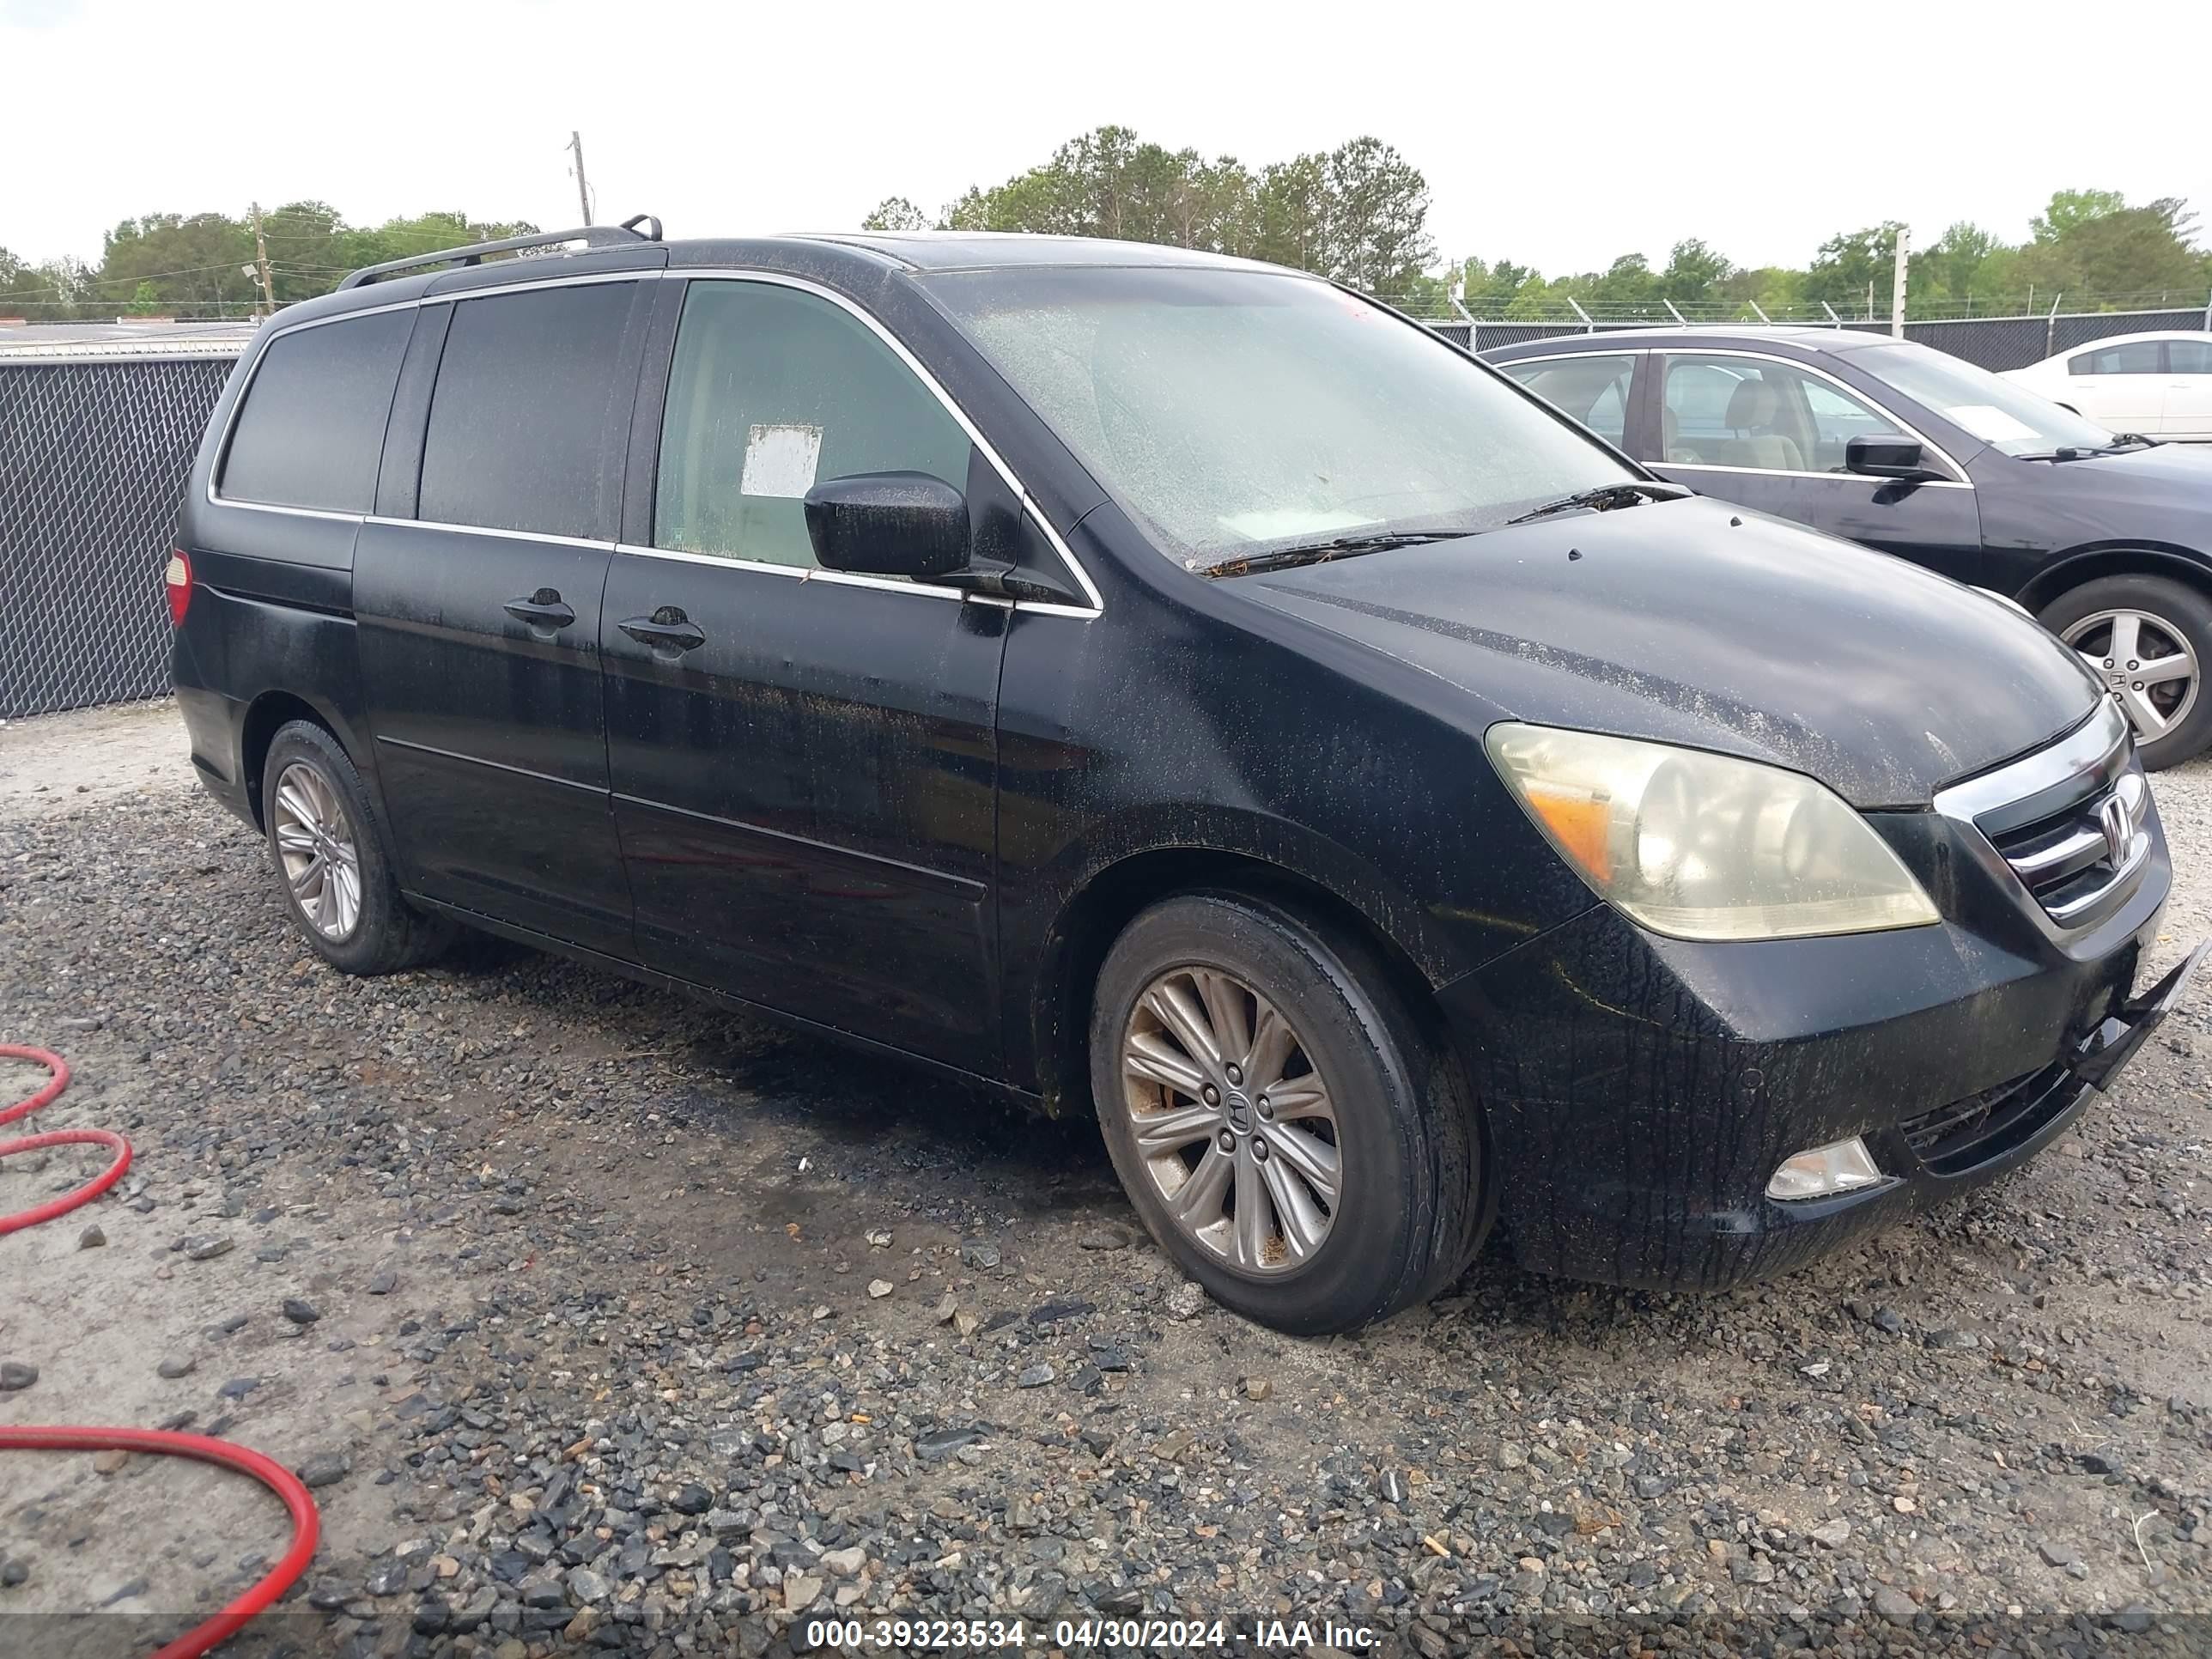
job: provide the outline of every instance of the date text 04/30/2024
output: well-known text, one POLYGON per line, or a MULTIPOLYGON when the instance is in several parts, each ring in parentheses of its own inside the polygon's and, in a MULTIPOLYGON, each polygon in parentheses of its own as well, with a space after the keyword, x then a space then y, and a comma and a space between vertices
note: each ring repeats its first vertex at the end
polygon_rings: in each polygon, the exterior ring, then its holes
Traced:
POLYGON ((807 1620, 799 1632, 806 1650, 876 1648, 909 1652, 1024 1649, 1034 1644, 1073 1653, 1091 1650, 1195 1651, 1239 1647, 1297 1652, 1314 1645, 1360 1652, 1373 1648, 1375 1637, 1369 1627, 1326 1621, 1273 1619, 1251 1620, 1102 1618, 1058 1621, 1032 1628, 1025 1621, 825 1619, 807 1620))

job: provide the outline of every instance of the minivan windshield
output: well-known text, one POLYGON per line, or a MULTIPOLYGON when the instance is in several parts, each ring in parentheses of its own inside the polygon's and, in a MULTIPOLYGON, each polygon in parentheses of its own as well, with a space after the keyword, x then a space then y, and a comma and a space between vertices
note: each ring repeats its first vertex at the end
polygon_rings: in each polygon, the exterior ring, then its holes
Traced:
POLYGON ((2112 445, 2114 434, 2032 391, 1923 343, 1903 343, 1853 352, 1851 364, 2009 456, 2049 455, 2062 449, 2090 450, 2112 445))
POLYGON ((947 272, 925 279, 931 294, 1122 507, 1192 569, 1232 565, 1311 544, 1353 543, 1362 550, 1497 526, 1534 507, 1640 477, 1593 440, 1419 327, 1316 279, 1262 271, 1129 267, 947 272))

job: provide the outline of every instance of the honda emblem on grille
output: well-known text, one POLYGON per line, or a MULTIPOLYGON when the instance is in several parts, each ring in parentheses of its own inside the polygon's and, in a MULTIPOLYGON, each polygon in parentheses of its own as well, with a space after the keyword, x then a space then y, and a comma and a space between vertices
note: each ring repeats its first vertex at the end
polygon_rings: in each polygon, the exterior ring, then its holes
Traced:
POLYGON ((2117 868, 2124 863, 2132 838, 2133 829, 2127 806, 2116 793, 2100 804, 2098 811, 2099 823, 2111 863, 2117 868))

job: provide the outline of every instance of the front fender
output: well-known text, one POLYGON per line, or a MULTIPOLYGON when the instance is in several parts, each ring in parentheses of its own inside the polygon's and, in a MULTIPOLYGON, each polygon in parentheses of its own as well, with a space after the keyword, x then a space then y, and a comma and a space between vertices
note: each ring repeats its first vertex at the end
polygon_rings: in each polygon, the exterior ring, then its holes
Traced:
POLYGON ((1061 849, 1045 872, 1065 896, 1045 940, 1066 930, 1067 918, 1099 882, 1115 879, 1139 863, 1191 855, 1240 860, 1318 889, 1358 912, 1376 934, 1392 943, 1419 967, 1432 986, 1443 983, 1471 966, 1462 942, 1455 939, 1433 911, 1371 861, 1352 849, 1294 822, 1258 811, 1222 805, 1185 805, 1134 807, 1111 816, 1061 849))
POLYGON ((2040 567, 2018 592, 2016 601, 2033 614, 2038 613, 2069 590, 2100 577, 2119 574, 2164 575, 2212 592, 2212 557, 2178 544, 2132 539, 2107 541, 2070 548, 2040 567))
POLYGON ((1121 929, 1145 907, 1170 895, 1211 886, 1272 889, 1355 923, 1433 990, 1510 949, 1526 933, 1420 899, 1354 849, 1277 817, 1214 805, 1138 808, 1116 814, 1036 872, 1054 896, 1050 908, 1016 896, 1000 913, 1017 930, 1005 939, 1006 1000, 1004 1028, 1010 1081, 1040 1091, 1050 1112, 1062 1097, 1082 1098, 1089 985, 1121 929))

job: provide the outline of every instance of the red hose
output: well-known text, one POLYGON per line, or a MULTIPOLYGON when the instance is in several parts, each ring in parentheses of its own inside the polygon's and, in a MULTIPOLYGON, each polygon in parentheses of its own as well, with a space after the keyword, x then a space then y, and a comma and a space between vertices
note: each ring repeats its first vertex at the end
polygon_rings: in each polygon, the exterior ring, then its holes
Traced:
MULTIPOLYGON (((94 1129, 73 1129, 50 1132, 0 1142, 0 1158, 56 1146, 80 1144, 104 1146, 113 1149, 117 1156, 106 1171, 70 1194, 26 1211, 0 1218, 0 1236, 4 1236, 58 1217, 86 1204, 114 1186, 130 1167, 133 1154, 128 1140, 115 1132, 94 1129)), ((46 1066, 52 1074, 47 1084, 25 1101, 0 1112, 0 1125, 21 1119, 58 1098, 67 1087, 71 1074, 65 1060, 48 1050, 30 1047, 0 1043, 0 1058, 19 1059, 46 1066)))
MULTIPOLYGON (((276 1566, 246 1592, 208 1620, 158 1650, 151 1659, 200 1659, 280 1599, 303 1574, 316 1552, 319 1537, 319 1511, 305 1485, 288 1470, 260 1453, 209 1437, 166 1431, 93 1427, 0 1426, 0 1451, 95 1452, 112 1450, 190 1458, 254 1478, 276 1494, 288 1509, 293 1528, 292 1544, 276 1566)), ((92 1182, 55 1201, 0 1219, 0 1236, 19 1231, 78 1207, 111 1188, 130 1165, 132 1149, 121 1135, 105 1130, 68 1130, 38 1134, 0 1143, 0 1157, 60 1144, 96 1144, 113 1146, 118 1154, 111 1168, 92 1182)), ((19 1120, 56 1100, 68 1086, 70 1071, 63 1058, 42 1048, 0 1044, 0 1058, 22 1059, 46 1066, 52 1074, 47 1084, 27 1100, 0 1112, 0 1124, 19 1120)))
POLYGON ((251 1476, 276 1493, 288 1508, 294 1528, 292 1545, 278 1565, 251 1589, 210 1619, 157 1651, 152 1659, 199 1659, 279 1599, 307 1569, 319 1545, 319 1512, 305 1486, 289 1471, 258 1452, 200 1436, 106 1427, 0 1427, 0 1451, 27 1450, 94 1452, 112 1449, 190 1458, 251 1476))

